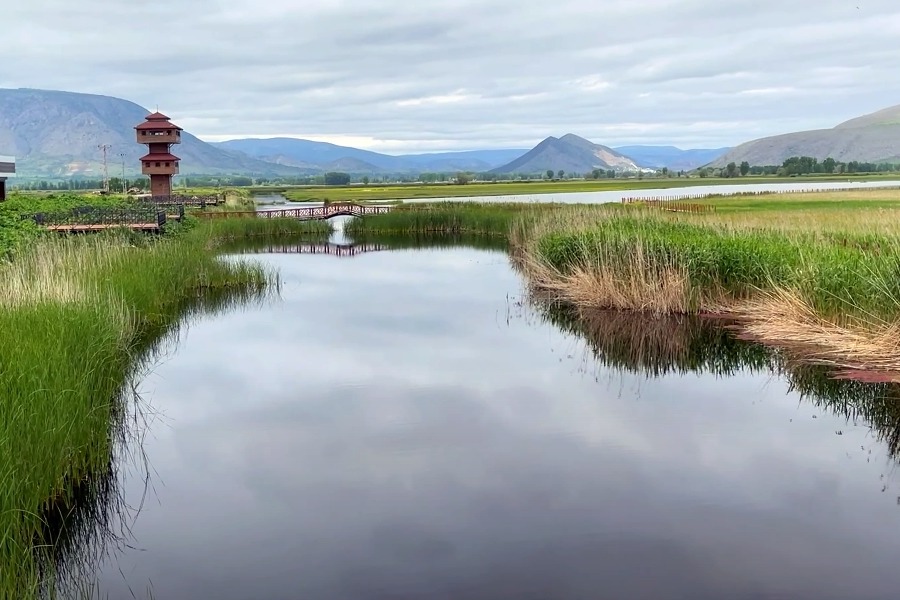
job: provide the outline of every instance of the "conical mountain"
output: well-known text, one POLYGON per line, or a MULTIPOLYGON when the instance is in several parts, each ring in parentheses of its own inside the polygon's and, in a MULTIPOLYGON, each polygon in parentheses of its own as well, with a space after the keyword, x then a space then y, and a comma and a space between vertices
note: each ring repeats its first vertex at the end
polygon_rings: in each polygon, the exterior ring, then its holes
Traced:
POLYGON ((512 162, 492 170, 493 173, 518 173, 527 174, 542 173, 549 170, 583 174, 598 169, 623 171, 640 169, 634 161, 610 148, 590 141, 573 134, 568 134, 560 138, 549 136, 531 150, 512 162))

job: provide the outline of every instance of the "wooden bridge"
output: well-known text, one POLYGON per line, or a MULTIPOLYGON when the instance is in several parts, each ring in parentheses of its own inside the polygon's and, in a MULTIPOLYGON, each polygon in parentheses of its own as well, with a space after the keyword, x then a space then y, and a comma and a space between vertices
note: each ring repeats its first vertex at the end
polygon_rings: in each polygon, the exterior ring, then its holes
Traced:
POLYGON ((348 257, 370 252, 384 251, 391 249, 388 245, 372 243, 357 243, 339 244, 328 242, 298 242, 300 243, 271 244, 257 248, 242 248, 239 253, 250 254, 266 254, 270 253, 289 254, 323 254, 341 257, 348 257))
POLYGON ((234 218, 249 217, 275 219, 280 218, 289 218, 303 220, 326 220, 334 217, 343 216, 361 217, 389 213, 394 207, 389 205, 364 205, 351 202, 336 202, 320 206, 305 207, 273 210, 255 211, 233 211, 211 212, 197 212, 196 216, 206 218, 234 218))

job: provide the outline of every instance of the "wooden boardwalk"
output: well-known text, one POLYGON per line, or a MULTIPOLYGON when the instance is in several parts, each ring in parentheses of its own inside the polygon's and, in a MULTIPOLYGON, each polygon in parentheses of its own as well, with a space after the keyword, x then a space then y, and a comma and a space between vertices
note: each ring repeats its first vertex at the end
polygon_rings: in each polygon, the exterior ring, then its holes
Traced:
POLYGON ((103 207, 84 206, 58 211, 32 214, 29 218, 48 231, 64 234, 75 233, 90 233, 119 228, 125 228, 134 231, 153 233, 161 232, 170 218, 177 221, 184 217, 183 207, 170 217, 167 213, 152 206, 138 207, 103 207))
POLYGON ((265 218, 269 219, 288 218, 303 220, 326 220, 334 217, 343 216, 361 217, 389 213, 394 207, 389 205, 363 205, 351 202, 336 202, 323 206, 257 211, 243 211, 197 212, 196 216, 204 218, 265 218))
POLYGON ((159 233, 163 227, 159 224, 160 223, 138 223, 116 224, 71 224, 51 225, 45 226, 46 230, 59 233, 84 233, 97 232, 110 229, 119 228, 126 228, 135 231, 154 233, 159 233))

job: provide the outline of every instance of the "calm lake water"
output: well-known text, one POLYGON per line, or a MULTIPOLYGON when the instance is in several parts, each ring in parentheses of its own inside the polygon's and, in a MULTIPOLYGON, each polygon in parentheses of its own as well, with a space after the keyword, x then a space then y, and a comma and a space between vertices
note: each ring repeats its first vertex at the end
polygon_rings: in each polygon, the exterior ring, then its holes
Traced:
POLYGON ((99 585, 109 597, 201 598, 234 599, 705 599, 894 599, 900 589, 900 493, 890 439, 898 429, 891 407, 877 398, 889 389, 830 383, 813 373, 774 375, 779 358, 706 325, 599 315, 580 333, 563 317, 524 304, 522 284, 502 251, 444 248, 367 252, 351 255, 270 253, 252 256, 281 271, 281 298, 192 320, 141 384, 148 423, 140 450, 120 467, 123 495, 131 507, 128 539, 103 562, 99 585))
MULTIPOLYGON (((837 190, 857 190, 887 187, 900 187, 900 181, 853 181, 739 184, 729 185, 695 186, 679 188, 667 188, 547 194, 484 196, 414 199, 403 200, 407 203, 436 202, 441 201, 505 202, 588 203, 621 202, 623 198, 656 198, 660 197, 681 198, 715 195, 730 195, 739 193, 788 192, 837 190)), ((280 205, 287 201, 282 194, 267 194, 254 197, 260 205, 260 210, 285 208, 280 205)), ((302 203, 306 206, 321 206, 321 202, 302 203)), ((362 199, 365 193, 360 193, 362 199)))

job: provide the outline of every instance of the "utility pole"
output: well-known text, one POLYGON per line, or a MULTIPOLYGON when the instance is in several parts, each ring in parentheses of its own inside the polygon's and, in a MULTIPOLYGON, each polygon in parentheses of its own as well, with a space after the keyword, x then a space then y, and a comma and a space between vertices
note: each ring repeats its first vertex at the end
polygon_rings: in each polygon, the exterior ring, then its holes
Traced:
POLYGON ((125 159, 126 153, 119 153, 119 155, 122 160, 122 180, 123 194, 127 194, 127 183, 125 177, 125 159))
POLYGON ((104 191, 109 192, 109 180, 108 173, 107 154, 107 150, 112 146, 108 144, 101 144, 97 146, 102 150, 103 155, 104 175, 104 191))

